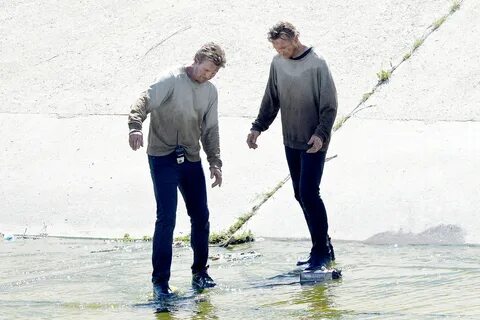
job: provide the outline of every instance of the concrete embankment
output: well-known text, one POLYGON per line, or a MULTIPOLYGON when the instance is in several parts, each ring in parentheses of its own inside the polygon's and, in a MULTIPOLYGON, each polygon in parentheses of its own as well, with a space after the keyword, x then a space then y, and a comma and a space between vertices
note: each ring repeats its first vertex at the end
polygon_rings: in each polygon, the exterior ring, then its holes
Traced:
MULTIPOLYGON (((293 4, 273 1, 262 2, 215 3, 209 0, 201 7, 178 1, 146 1, 139 5, 114 3, 107 1, 69 5, 54 1, 40 4, 32 1, 0 4, 0 84, 0 127, 2 156, 0 162, 0 232, 97 237, 122 237, 125 232, 138 237, 152 234, 155 206, 145 153, 128 150, 126 114, 137 94, 149 84, 161 70, 179 63, 188 63, 197 47, 211 39, 223 45, 227 53, 228 65, 214 80, 219 90, 221 137, 225 179, 222 188, 209 190, 212 230, 223 230, 253 206, 287 174, 278 119, 271 129, 260 137, 258 150, 248 150, 244 142, 252 120, 256 115, 268 74, 269 63, 274 53, 264 36, 268 28, 279 19, 288 19, 298 26, 305 43, 314 46, 324 53, 336 80, 340 104, 339 117, 347 115, 377 82, 376 73, 401 58, 434 21, 449 11, 452 1, 408 1, 379 3, 373 0, 349 5, 328 1, 320 4, 303 1, 293 4)), ((331 233, 334 238, 362 240, 376 233, 403 228, 421 231, 435 222, 465 225, 469 242, 478 225, 472 218, 480 187, 472 176, 479 159, 478 96, 478 51, 473 43, 478 37, 478 3, 465 0, 458 12, 450 16, 365 104, 374 106, 356 114, 335 134, 330 153, 338 156, 327 164, 322 189, 330 214, 331 233)), ((264 205, 247 226, 260 236, 303 237, 308 236, 288 183, 264 205)), ((189 233, 189 224, 184 205, 180 201, 176 233, 189 233)))

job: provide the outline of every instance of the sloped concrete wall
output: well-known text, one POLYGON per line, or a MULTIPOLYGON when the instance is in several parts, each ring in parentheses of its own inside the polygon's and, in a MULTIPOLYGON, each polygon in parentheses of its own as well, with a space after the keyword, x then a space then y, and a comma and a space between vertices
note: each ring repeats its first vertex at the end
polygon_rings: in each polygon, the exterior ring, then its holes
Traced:
MULTIPOLYGON (((480 58, 480 51, 475 43, 480 37, 480 3, 466 0, 459 11, 449 17, 439 29, 431 34, 411 57, 396 69, 388 82, 382 85, 365 103, 365 108, 348 121, 335 135, 330 154, 339 156, 327 164, 321 190, 329 211, 330 233, 334 238, 347 239, 365 239, 384 232, 417 234, 440 225, 455 225, 463 241, 470 243, 479 243, 480 224, 476 218, 480 196, 480 182, 477 177, 480 160, 480 112, 478 108, 480 101, 480 67, 477 62, 480 58)), ((280 228, 275 231, 275 236, 307 235, 302 217, 288 185, 283 188, 275 199, 246 226, 258 234, 271 234, 264 226, 268 220, 279 219, 297 228, 280 228), (277 212, 287 213, 278 218, 277 212), (281 212, 280 208, 290 208, 281 212)), ((450 242, 449 235, 445 234, 445 244, 450 242)))
MULTIPOLYGON (((403 54, 434 20, 448 11, 451 1, 413 1, 356 1, 347 5, 333 1, 310 2, 254 1, 232 2, 149 1, 143 2, 88 1, 74 4, 55 1, 0 3, 0 98, 0 127, 2 156, 0 162, 0 231, 38 233, 44 231, 53 235, 98 236, 120 237, 127 232, 135 236, 150 235, 153 229, 154 202, 145 153, 128 150, 126 116, 130 104, 161 70, 175 64, 190 62, 195 51, 202 43, 213 40, 222 44, 227 53, 228 65, 214 80, 220 95, 221 133, 225 180, 222 188, 209 191, 213 230, 220 230, 230 225, 236 217, 249 210, 263 194, 277 184, 287 174, 278 122, 260 138, 260 148, 254 152, 247 149, 244 140, 257 111, 267 78, 269 65, 274 52, 264 37, 268 28, 279 19, 288 19, 298 26, 303 41, 320 49, 329 62, 337 84, 340 104, 339 116, 352 110, 361 98, 377 82, 375 73, 403 54)), ((346 179, 344 171, 358 172, 339 162, 354 163, 356 158, 347 160, 340 155, 331 165, 339 165, 338 176, 324 179, 325 191, 332 192, 330 204, 347 203, 337 196, 342 193, 353 199, 361 195, 343 185, 327 181, 346 179)), ((356 234, 349 233, 353 227, 332 221, 334 236, 360 239, 390 226, 386 225, 356 234)), ((350 132, 339 132, 331 148, 350 149, 351 139, 341 139, 341 134, 361 135, 366 130, 362 126, 350 132)), ((176 233, 188 232, 189 224, 184 208, 180 202, 176 233)), ((358 215, 357 201, 351 201, 350 210, 343 210, 347 220, 358 215)), ((271 220, 256 224, 264 229, 263 235, 275 235, 271 220)), ((278 236, 290 235, 289 228, 278 236)))

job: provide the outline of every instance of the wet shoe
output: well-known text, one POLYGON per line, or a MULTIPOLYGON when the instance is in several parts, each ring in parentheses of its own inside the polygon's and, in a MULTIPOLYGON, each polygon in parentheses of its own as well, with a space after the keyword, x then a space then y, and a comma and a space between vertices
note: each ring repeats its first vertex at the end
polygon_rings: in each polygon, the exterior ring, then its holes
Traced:
POLYGON ((331 260, 334 261, 335 259, 335 255, 333 245, 331 241, 331 237, 327 235, 327 245, 329 249, 329 252, 331 260))
POLYGON ((331 256, 327 255, 320 258, 311 258, 310 261, 305 269, 307 271, 313 271, 323 269, 321 268, 327 269, 329 268, 332 262, 331 256))
POLYGON ((296 265, 299 266, 306 265, 304 264, 309 264, 311 260, 311 256, 309 254, 309 256, 305 258, 301 258, 297 261, 296 265))
POLYGON ((171 296, 173 293, 168 284, 169 283, 156 283, 158 284, 153 284, 153 297, 155 300, 160 299, 162 299, 171 296))
POLYGON ((205 270, 195 273, 192 276, 192 287, 197 290, 201 290, 206 288, 210 288, 216 286, 216 284, 212 278, 208 275, 207 270, 206 268, 205 270))

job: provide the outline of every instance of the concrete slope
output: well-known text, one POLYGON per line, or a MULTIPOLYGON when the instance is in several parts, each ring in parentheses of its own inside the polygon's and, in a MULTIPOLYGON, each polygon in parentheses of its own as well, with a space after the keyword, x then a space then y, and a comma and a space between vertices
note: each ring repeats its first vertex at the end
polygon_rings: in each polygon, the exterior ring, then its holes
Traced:
MULTIPOLYGON (((251 1, 223 2, 204 1, 201 6, 187 1, 149 1, 143 2, 85 1, 73 4, 54 1, 0 2, 0 128, 1 140, 0 231, 38 233, 44 231, 53 235, 101 236, 148 235, 153 231, 154 202, 145 153, 128 151, 127 142, 126 114, 131 101, 165 68, 182 62, 189 63, 196 48, 207 41, 215 40, 226 48, 228 63, 215 79, 220 94, 221 134, 225 181, 223 188, 209 191, 213 230, 227 228, 236 217, 247 211, 287 174, 278 122, 260 139, 261 147, 254 152, 246 148, 244 141, 264 90, 270 62, 274 51, 265 39, 265 33, 272 24, 281 19, 288 19, 298 26, 305 43, 316 46, 325 54, 336 80, 340 99, 340 114, 350 111, 376 81, 376 72, 405 51, 433 20, 448 10, 451 1, 359 1, 348 5, 332 1, 315 2, 303 1, 293 3, 272 0, 260 3, 251 1)), ((176 233, 188 233, 188 218, 180 200, 176 233)))
POLYGON ((358 114, 358 118, 367 119, 410 120, 433 121, 480 121, 480 68, 478 64, 480 53, 478 46, 478 41, 480 33, 480 4, 476 1, 469 0, 464 2, 460 11, 452 15, 437 31, 433 32, 408 61, 395 71, 394 75, 389 81, 387 85, 381 87, 365 104, 374 106, 358 114))
POLYGON ((273 50, 266 40, 266 33, 271 25, 281 19, 288 19, 298 26, 305 43, 318 47, 330 63, 337 82, 342 110, 351 108, 376 80, 375 72, 409 46, 438 15, 446 11, 451 2, 447 0, 409 1, 357 1, 347 4, 332 0, 316 2, 304 0, 293 2, 271 0, 265 1, 202 1, 201 5, 184 0, 128 2, 108 1, 86 1, 69 3, 53 0, 38 2, 29 0, 21 2, 4 2, 0 4, 1 37, 0 56, 1 100, 10 102, 1 104, 0 110, 6 112, 75 114, 110 113, 124 113, 135 96, 165 68, 183 62, 190 62, 194 52, 200 45, 208 41, 217 41, 226 48, 228 67, 220 72, 217 79, 223 115, 255 116, 265 85, 273 50))
MULTIPOLYGON (((152 234, 155 217, 155 203, 145 150, 134 152, 129 149, 125 132, 125 119, 113 116, 91 116, 84 118, 57 119, 42 115, 25 116, 3 115, 0 119, 0 127, 8 129, 2 147, 2 154, 8 156, 1 159, 0 174, 3 180, 0 189, 1 206, 0 217, 0 231, 8 232, 38 234, 43 232, 53 235, 100 237, 122 237, 126 233, 139 237, 152 234), (85 125, 90 125, 91 129, 85 132, 85 125)), ((282 166, 271 165, 273 160, 267 150, 258 152, 255 165, 252 161, 246 161, 248 149, 243 146, 245 130, 250 125, 247 119, 222 118, 222 129, 226 131, 222 139, 225 165, 224 172, 224 183, 221 188, 209 189, 212 230, 220 230, 230 225, 236 216, 243 214, 254 200, 260 196, 272 183, 272 177, 279 179, 286 170, 282 166)), ((183 201, 179 200, 179 211, 176 230, 179 234, 189 232, 189 224, 183 201)), ((269 149, 279 154, 282 146, 274 141, 275 136, 280 135, 279 128, 274 126, 272 136, 264 139, 263 143, 273 145, 269 149)))
MULTIPOLYGON (((480 114, 478 110, 480 99, 480 50, 475 40, 480 38, 480 4, 476 1, 465 1, 459 11, 454 14, 436 31, 430 35, 416 53, 396 70, 388 83, 384 84, 365 104, 370 107, 359 112, 356 117, 350 119, 334 136, 334 142, 329 154, 339 156, 327 164, 321 190, 329 212, 330 232, 334 238, 362 240, 384 232, 399 233, 418 233, 439 225, 456 225, 462 230, 464 242, 480 243, 480 224, 476 216, 480 194, 480 182, 478 178, 478 164, 480 160, 480 114)), ((259 235, 284 237, 293 236, 308 236, 298 204, 294 202, 291 188, 288 184, 279 192, 274 201, 265 206, 247 227, 259 235), (265 227, 266 221, 277 221, 286 226, 272 231, 265 227)), ((447 244, 450 239, 444 239, 447 244)))

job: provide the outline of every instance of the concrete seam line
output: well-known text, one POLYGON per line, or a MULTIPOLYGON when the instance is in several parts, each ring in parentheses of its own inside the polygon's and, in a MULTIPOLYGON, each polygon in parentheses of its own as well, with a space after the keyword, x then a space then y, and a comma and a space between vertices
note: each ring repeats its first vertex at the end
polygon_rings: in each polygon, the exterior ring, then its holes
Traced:
POLYGON ((380 86, 386 83, 396 69, 404 62, 410 58, 413 54, 424 42, 434 31, 438 30, 443 23, 451 16, 460 9, 461 5, 463 4, 464 0, 456 0, 453 1, 448 13, 437 19, 425 30, 422 36, 415 41, 411 51, 410 51, 396 64, 391 66, 390 70, 382 70, 378 73, 386 72, 388 74, 387 79, 380 78, 376 85, 372 89, 371 91, 363 95, 362 99, 352 111, 340 119, 338 121, 334 126, 333 132, 335 132, 342 127, 345 122, 353 116, 359 112, 367 108, 374 107, 374 105, 364 106, 366 101, 371 97, 380 86), (441 23, 439 22, 441 19, 441 23))
POLYGON ((230 234, 227 239, 227 240, 219 244, 220 247, 226 247, 231 243, 234 238, 234 236, 240 228, 242 228, 245 224, 247 222, 255 215, 262 205, 266 202, 290 179, 290 175, 288 175, 283 179, 270 191, 265 193, 263 197, 258 204, 254 205, 250 211, 236 220, 240 219, 241 223, 234 223, 229 229, 230 234))
MULTIPOLYGON (((288 175, 283 179, 270 191, 265 193, 265 195, 258 204, 254 205, 250 211, 239 219, 244 220, 236 226, 235 225, 236 223, 232 225, 229 229, 232 228, 234 229, 228 239, 224 242, 218 245, 224 247, 228 246, 233 240, 236 233, 257 213, 261 206, 267 202, 291 177, 288 175)), ((325 163, 337 157, 337 155, 326 158, 325 163)))
POLYGON ((147 51, 142 58, 142 59, 146 57, 146 55, 155 49, 169 39, 175 35, 179 33, 187 30, 191 28, 190 24, 189 26, 184 27, 180 29, 179 29, 163 39, 160 42, 153 46, 148 50, 147 51))
MULTIPOLYGON (((333 125, 332 134, 342 127, 345 122, 357 113, 367 108, 375 107, 371 105, 366 106, 365 103, 375 92, 380 86, 384 84, 393 73, 406 59, 403 59, 388 70, 381 70, 381 72, 386 72, 387 76, 386 80, 381 78, 369 93, 365 94, 362 99, 352 111, 340 119, 338 123, 333 125)), ((254 206, 250 212, 246 214, 243 222, 231 235, 224 243, 220 244, 220 246, 227 246, 232 241, 235 234, 241 227, 253 217, 261 206, 269 199, 290 179, 290 175, 287 175, 283 180, 279 182, 273 190, 267 193, 265 197, 255 206, 254 206)), ((455 0, 450 8, 449 13, 441 17, 442 23, 438 24, 439 19, 436 20, 429 26, 420 39, 421 43, 418 45, 415 44, 409 56, 415 52, 434 31, 438 30, 441 25, 452 15, 459 9, 464 0, 455 0)), ((327 161, 337 156, 336 154, 335 156, 326 160, 327 161)), ((416 39, 416 43, 420 40, 416 39)))

